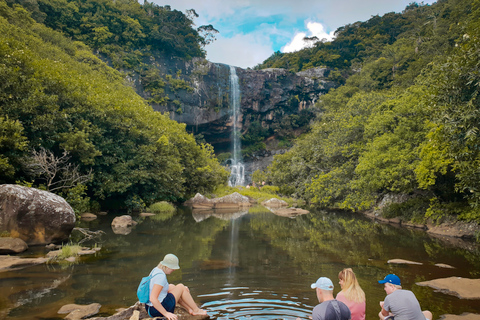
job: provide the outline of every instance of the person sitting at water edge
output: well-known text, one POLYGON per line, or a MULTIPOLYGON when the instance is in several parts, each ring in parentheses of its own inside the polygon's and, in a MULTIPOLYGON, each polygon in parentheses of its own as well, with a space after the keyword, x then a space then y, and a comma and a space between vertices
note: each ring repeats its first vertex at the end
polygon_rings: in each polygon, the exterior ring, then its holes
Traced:
POLYGON ((384 284, 384 289, 388 295, 385 300, 380 302, 381 310, 379 314, 380 320, 392 319, 399 320, 432 320, 433 314, 429 311, 422 311, 419 302, 412 291, 402 289, 400 278, 394 274, 389 274, 382 280, 377 281, 381 284, 384 284))
POLYGON ((199 308, 193 299, 188 288, 182 284, 174 285, 168 283, 166 275, 170 274, 179 268, 179 259, 173 254, 167 254, 161 262, 151 271, 150 275, 153 276, 150 280, 150 295, 149 300, 145 305, 147 313, 152 317, 164 317, 170 320, 176 320, 178 316, 173 313, 177 302, 181 305, 192 315, 207 315, 206 311, 199 308))
POLYGON ((342 290, 337 294, 336 299, 346 304, 350 310, 352 320, 365 320, 366 300, 364 291, 362 290, 352 269, 350 268, 346 268, 339 272, 338 276, 340 285, 342 290))
MULTIPOLYGON (((316 289, 316 293, 319 303, 313 310, 312 317, 313 320, 351 320, 351 313, 348 307, 343 302, 335 300, 333 296, 333 291, 334 287, 332 281, 328 278, 324 277, 320 277, 316 282, 311 285, 311 289, 316 289)), ((301 320, 298 317, 297 320, 301 320)))

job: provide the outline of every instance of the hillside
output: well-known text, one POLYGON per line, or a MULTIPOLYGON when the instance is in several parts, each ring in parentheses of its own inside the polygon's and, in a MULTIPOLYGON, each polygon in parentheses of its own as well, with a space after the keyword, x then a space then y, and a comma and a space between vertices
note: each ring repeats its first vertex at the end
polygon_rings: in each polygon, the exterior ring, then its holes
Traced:
MULTIPOLYGON (((124 80, 124 75, 108 66, 92 53, 92 49, 82 42, 70 40, 62 34, 36 22, 32 17, 40 13, 32 9, 32 15, 21 6, 14 4, 9 5, 3 0, 0 3, 0 72, 2 80, 0 84, 0 183, 16 183, 43 188, 64 195, 78 212, 98 208, 99 204, 114 203, 117 208, 140 209, 158 200, 182 201, 196 192, 207 192, 226 180, 228 173, 218 164, 209 145, 198 145, 192 135, 186 133, 184 126, 153 110, 124 80)), ((37 2, 27 2, 31 6, 37 2)))
POLYGON ((409 5, 403 13, 374 17, 366 22, 349 25, 337 30, 337 38, 330 43, 319 42, 312 48, 289 54, 276 54, 259 67, 285 67, 297 70, 314 65, 323 65, 337 68, 337 72, 345 79, 345 85, 327 93, 316 106, 319 115, 311 127, 311 132, 298 140, 293 148, 286 154, 277 156, 267 171, 270 182, 279 186, 285 194, 295 194, 320 207, 336 207, 363 211, 389 202, 382 212, 387 218, 403 214, 405 220, 424 221, 427 217, 437 222, 454 216, 458 219, 480 221, 478 206, 480 197, 479 172, 479 103, 478 99, 480 44, 480 1, 444 0, 430 6, 409 5))

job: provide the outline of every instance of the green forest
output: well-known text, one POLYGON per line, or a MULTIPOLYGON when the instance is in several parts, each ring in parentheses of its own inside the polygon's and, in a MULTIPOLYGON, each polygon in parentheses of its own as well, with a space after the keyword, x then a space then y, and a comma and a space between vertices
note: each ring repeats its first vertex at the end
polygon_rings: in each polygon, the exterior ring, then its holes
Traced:
POLYGON ((164 25, 172 34, 163 32, 161 37, 148 37, 150 42, 141 44, 146 48, 186 57, 203 54, 202 47, 205 39, 191 27, 191 21, 181 13, 152 5, 142 6, 132 1, 1 1, 0 6, 0 115, 0 183, 13 183, 37 187, 60 194, 79 212, 98 209, 107 205, 111 208, 141 209, 157 201, 181 202, 197 192, 209 192, 227 179, 228 172, 218 164, 211 146, 197 143, 191 134, 187 134, 184 124, 180 124, 157 112, 128 85, 124 74, 109 66, 92 52, 96 50, 112 61, 122 52, 122 66, 132 55, 139 41, 147 41, 136 30, 143 30, 151 35, 159 33, 152 25, 161 26, 156 19, 172 20, 164 25), (109 35, 108 28, 115 29, 115 34, 109 35), (106 21, 112 25, 102 27, 106 21))
POLYGON ((284 54, 277 52, 256 68, 285 68, 294 71, 320 66, 332 68, 331 77, 344 84, 322 97, 316 107, 317 116, 308 133, 299 138, 289 152, 277 156, 266 172, 255 174, 268 177, 269 182, 280 187, 281 192, 295 195, 318 207, 333 207, 359 211, 374 208, 385 196, 402 200, 384 208, 382 214, 386 217, 403 216, 406 220, 423 221, 427 218, 437 222, 449 218, 480 221, 480 106, 479 102, 480 74, 480 1, 441 0, 432 5, 409 4, 402 13, 390 13, 381 17, 375 16, 365 22, 359 22, 337 29, 335 41, 329 42, 318 41, 311 47, 298 52, 284 54))
MULTIPOLYGON (((46 189, 64 196, 78 212, 109 206, 140 210, 157 201, 181 202, 197 192, 208 194, 225 183, 228 173, 218 162, 210 145, 196 142, 183 125, 152 109, 149 103, 166 104, 166 77, 159 76, 149 63, 151 56, 167 56, 186 60, 196 57, 205 57, 205 46, 215 39, 216 29, 210 25, 195 27, 193 20, 197 15, 194 9, 184 13, 147 2, 142 5, 132 0, 0 0, 0 160, 0 183, 14 183, 46 189), (139 97, 125 77, 136 71, 153 101, 139 97)), ((283 68, 296 73, 316 66, 330 69, 329 78, 339 85, 322 97, 314 107, 315 116, 307 132, 298 138, 288 152, 276 156, 266 171, 254 173, 254 179, 277 186, 281 194, 298 198, 315 207, 344 209, 359 211, 374 208, 385 196, 402 200, 383 209, 383 216, 390 217, 403 215, 405 219, 415 221, 440 221, 447 217, 470 221, 480 221, 480 109, 478 97, 480 82, 480 0, 440 0, 430 6, 413 2, 401 12, 375 16, 364 22, 356 22, 337 29, 334 41, 306 38, 313 46, 294 53, 275 53, 254 69, 283 68)), ((169 85, 188 89, 188 83, 170 81, 169 85)))

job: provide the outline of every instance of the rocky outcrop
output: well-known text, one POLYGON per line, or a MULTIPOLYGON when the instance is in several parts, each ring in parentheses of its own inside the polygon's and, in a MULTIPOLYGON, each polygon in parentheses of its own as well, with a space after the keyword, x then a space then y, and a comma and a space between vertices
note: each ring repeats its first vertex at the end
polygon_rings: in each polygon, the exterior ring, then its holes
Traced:
POLYGON ((190 206, 195 209, 235 209, 249 207, 251 206, 251 202, 249 198, 238 193, 239 192, 235 192, 231 194, 223 197, 218 198, 210 199, 198 193, 192 198, 185 202, 185 205, 190 206))
POLYGON ((4 237, 0 237, 0 254, 11 254, 20 253, 28 249, 28 246, 25 241, 22 240, 18 238, 4 237))
MULTIPOLYGON (((187 124, 187 130, 192 131, 196 134, 203 134, 207 141, 216 147, 226 144, 230 144, 230 134, 233 128, 230 95, 230 66, 211 62, 202 58, 197 58, 187 61, 163 57, 152 57, 148 63, 158 69, 158 73, 164 80, 165 84, 163 88, 165 96, 162 103, 151 102, 154 109, 161 112, 169 112, 171 118, 179 122, 187 124)), ((327 80, 330 70, 323 68, 314 68, 296 73, 281 69, 272 69, 256 70, 235 68, 239 83, 241 94, 241 116, 237 125, 244 133, 248 130, 249 124, 254 121, 258 121, 265 128, 269 128, 278 123, 286 116, 299 113, 313 106, 320 96, 337 85, 327 80)), ((129 78, 140 95, 148 99, 152 98, 152 93, 145 89, 144 83, 139 75, 129 78)))
POLYGON ((57 195, 46 191, 14 185, 0 185, 0 232, 8 232, 11 237, 23 239, 28 245, 48 244, 68 240, 70 233, 75 225, 75 213, 69 204, 61 197, 57 195))

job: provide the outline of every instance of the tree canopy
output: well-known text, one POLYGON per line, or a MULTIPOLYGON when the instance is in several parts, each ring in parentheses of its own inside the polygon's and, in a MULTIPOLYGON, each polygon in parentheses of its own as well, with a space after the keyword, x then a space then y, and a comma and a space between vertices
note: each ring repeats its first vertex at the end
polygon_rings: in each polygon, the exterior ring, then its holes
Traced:
MULTIPOLYGON (((21 182, 36 185, 40 183, 36 177, 29 174, 27 167, 32 161, 34 151, 45 149, 60 157, 67 151, 70 160, 83 175, 92 172, 92 179, 80 191, 98 201, 119 200, 120 205, 138 209, 157 200, 180 201, 197 192, 207 192, 226 180, 227 173, 218 163, 210 146, 197 144, 193 136, 185 132, 185 125, 170 120, 168 116, 155 111, 125 83, 124 76, 108 66, 92 53, 90 47, 81 42, 68 39, 62 34, 36 22, 23 7, 15 4, 11 7, 4 1, 0 1, 0 76, 3 80, 0 85, 0 183, 10 183, 21 182)), ((58 5, 57 10, 76 12, 71 3, 65 7, 58 5)))
POLYGON ((480 198, 479 171, 479 104, 480 12, 480 1, 443 0, 431 5, 410 4, 402 13, 391 14, 346 26, 337 30, 337 38, 331 42, 320 42, 313 48, 290 54, 275 54, 259 67, 283 66, 295 70, 321 65, 336 68, 345 76, 345 85, 331 91, 320 99, 316 106, 318 115, 312 126, 311 132, 300 138, 289 152, 276 156, 268 171, 269 180, 286 193, 295 193, 317 206, 346 208, 354 210, 370 209, 386 194, 406 195, 409 199, 405 206, 420 207, 417 215, 411 218, 421 220, 428 216, 436 219, 453 213, 463 220, 480 219, 478 208, 480 198))

